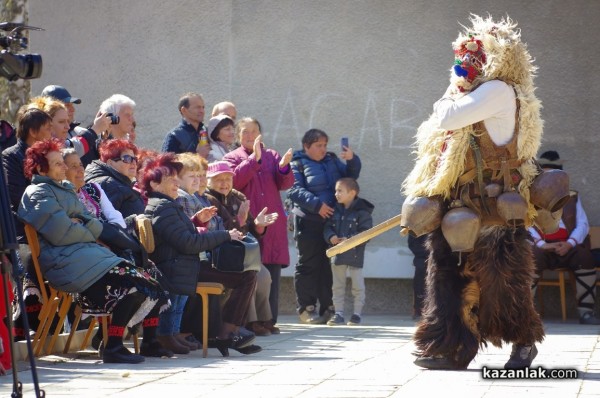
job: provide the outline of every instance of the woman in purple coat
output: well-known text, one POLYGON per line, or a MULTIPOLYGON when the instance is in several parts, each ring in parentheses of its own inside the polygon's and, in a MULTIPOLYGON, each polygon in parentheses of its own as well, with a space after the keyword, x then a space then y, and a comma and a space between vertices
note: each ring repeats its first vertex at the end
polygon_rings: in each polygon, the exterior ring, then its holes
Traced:
POLYGON ((240 120, 236 126, 236 136, 242 146, 224 156, 223 160, 228 162, 234 171, 233 187, 244 193, 250 201, 250 214, 259 214, 264 207, 268 207, 268 213, 277 212, 279 216, 276 222, 268 228, 260 242, 262 261, 271 274, 272 281, 269 301, 273 317, 273 325, 277 320, 281 269, 288 266, 290 261, 287 236, 287 228, 285 211, 280 195, 280 191, 289 189, 294 184, 294 178, 289 164, 292 157, 292 151, 291 147, 282 157, 274 150, 265 148, 261 138, 261 130, 260 123, 254 118, 247 117, 240 120))

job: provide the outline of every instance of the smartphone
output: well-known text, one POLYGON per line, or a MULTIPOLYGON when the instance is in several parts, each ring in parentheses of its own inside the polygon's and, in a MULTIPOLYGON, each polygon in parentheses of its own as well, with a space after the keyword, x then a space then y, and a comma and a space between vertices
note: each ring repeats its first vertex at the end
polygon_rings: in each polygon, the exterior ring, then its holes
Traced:
POLYGON ((349 146, 349 142, 348 137, 342 137, 341 140, 341 150, 344 151, 345 151, 345 147, 347 147, 349 146))

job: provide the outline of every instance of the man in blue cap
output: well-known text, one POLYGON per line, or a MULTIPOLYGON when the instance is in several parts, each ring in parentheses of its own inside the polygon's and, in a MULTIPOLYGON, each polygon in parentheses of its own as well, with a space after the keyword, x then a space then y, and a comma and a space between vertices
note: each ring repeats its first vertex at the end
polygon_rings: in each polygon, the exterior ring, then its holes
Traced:
POLYGON ((44 88, 41 94, 43 96, 48 96, 60 101, 64 103, 67 108, 70 126, 69 132, 69 138, 76 136, 78 132, 74 129, 81 124, 74 121, 75 109, 73 104, 81 104, 81 99, 72 96, 67 89, 61 86, 57 85, 49 85, 44 88))

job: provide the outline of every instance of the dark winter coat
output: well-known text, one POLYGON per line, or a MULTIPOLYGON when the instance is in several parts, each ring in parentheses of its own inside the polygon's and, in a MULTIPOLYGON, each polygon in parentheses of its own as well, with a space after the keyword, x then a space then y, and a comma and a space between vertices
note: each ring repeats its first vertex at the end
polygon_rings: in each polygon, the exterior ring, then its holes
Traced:
POLYGON ((66 181, 61 184, 45 176, 34 175, 31 185, 26 189, 18 210, 19 217, 25 222, 32 225, 37 232, 40 245, 40 255, 39 260, 42 272, 50 284, 60 290, 71 293, 83 292, 115 266, 124 261, 109 250, 96 242, 103 229, 103 224, 88 212, 75 193, 73 185, 66 181), (72 218, 80 219, 82 223, 73 222, 72 218))
POLYGON ((293 185, 288 192, 288 198, 294 203, 293 212, 296 216, 324 223, 324 219, 318 214, 323 202, 332 208, 336 203, 334 194, 336 181, 344 176, 358 179, 361 168, 361 160, 356 154, 344 164, 334 153, 328 152, 322 160, 317 162, 309 158, 303 149, 294 152, 293 158, 291 163, 295 181, 293 185))
MULTIPOLYGON (((373 226, 372 215, 374 205, 364 199, 357 197, 347 210, 341 203, 336 205, 333 216, 326 221, 324 229, 324 238, 329 244, 331 239, 334 235, 340 238, 349 238, 357 234, 367 230, 373 226)), ((364 261, 366 242, 343 253, 337 255, 332 258, 332 264, 339 265, 345 265, 362 268, 364 261)))
POLYGON ((14 216, 15 222, 16 235, 19 243, 27 243, 25 237, 23 224, 16 215, 22 196, 30 182, 24 175, 24 166, 25 154, 28 146, 24 141, 19 139, 16 144, 6 149, 2 153, 2 161, 6 178, 6 183, 8 190, 11 210, 14 216))
POLYGON ((201 122, 198 129, 196 129, 189 123, 183 119, 178 126, 166 134, 162 146, 162 152, 168 152, 181 153, 188 152, 195 153, 199 142, 199 137, 200 131, 204 129, 204 126, 201 122))
POLYGON ((271 264, 289 265, 290 260, 287 235, 286 215, 281 198, 280 191, 286 190, 294 184, 294 177, 288 165, 283 171, 279 169, 280 156, 275 150, 262 148, 261 162, 257 162, 254 154, 249 154, 245 147, 240 147, 224 156, 223 160, 228 162, 234 171, 233 186, 236 190, 243 192, 250 201, 250 213, 255 216, 267 206, 268 213, 278 212, 278 219, 274 224, 270 225, 260 242, 262 263, 271 264))
POLYGON ((228 231, 214 231, 199 233, 193 223, 185 214, 181 205, 171 198, 155 191, 149 195, 148 203, 144 213, 151 218, 155 244, 155 251, 150 254, 150 258, 162 272, 165 278, 160 282, 166 290, 175 294, 191 295, 195 292, 200 264, 199 252, 210 250, 231 239, 228 231))
POLYGON ((228 230, 235 229, 245 234, 249 232, 259 240, 266 232, 266 228, 262 235, 257 233, 252 212, 249 213, 245 224, 240 224, 238 217, 239 208, 243 202, 247 199, 244 194, 234 189, 231 190, 228 195, 224 195, 216 191, 209 188, 206 196, 213 206, 217 207, 217 213, 222 219, 224 227, 228 230))
POLYGON ((113 205, 116 210, 120 211, 124 218, 135 215, 144 213, 145 205, 140 193, 133 188, 134 182, 127 177, 105 163, 99 160, 95 160, 85 169, 85 182, 94 182, 100 185, 113 205))

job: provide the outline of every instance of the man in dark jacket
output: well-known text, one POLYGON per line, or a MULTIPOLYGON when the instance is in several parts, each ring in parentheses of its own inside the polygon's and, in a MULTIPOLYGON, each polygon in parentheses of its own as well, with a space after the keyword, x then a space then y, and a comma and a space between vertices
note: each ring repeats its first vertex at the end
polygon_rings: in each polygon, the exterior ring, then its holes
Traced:
POLYGON ((163 141, 162 152, 167 152, 182 153, 187 152, 198 153, 206 159, 210 150, 210 146, 208 142, 208 137, 203 122, 205 111, 205 104, 201 95, 194 93, 188 93, 180 98, 178 108, 182 117, 180 124, 167 133, 163 141))

